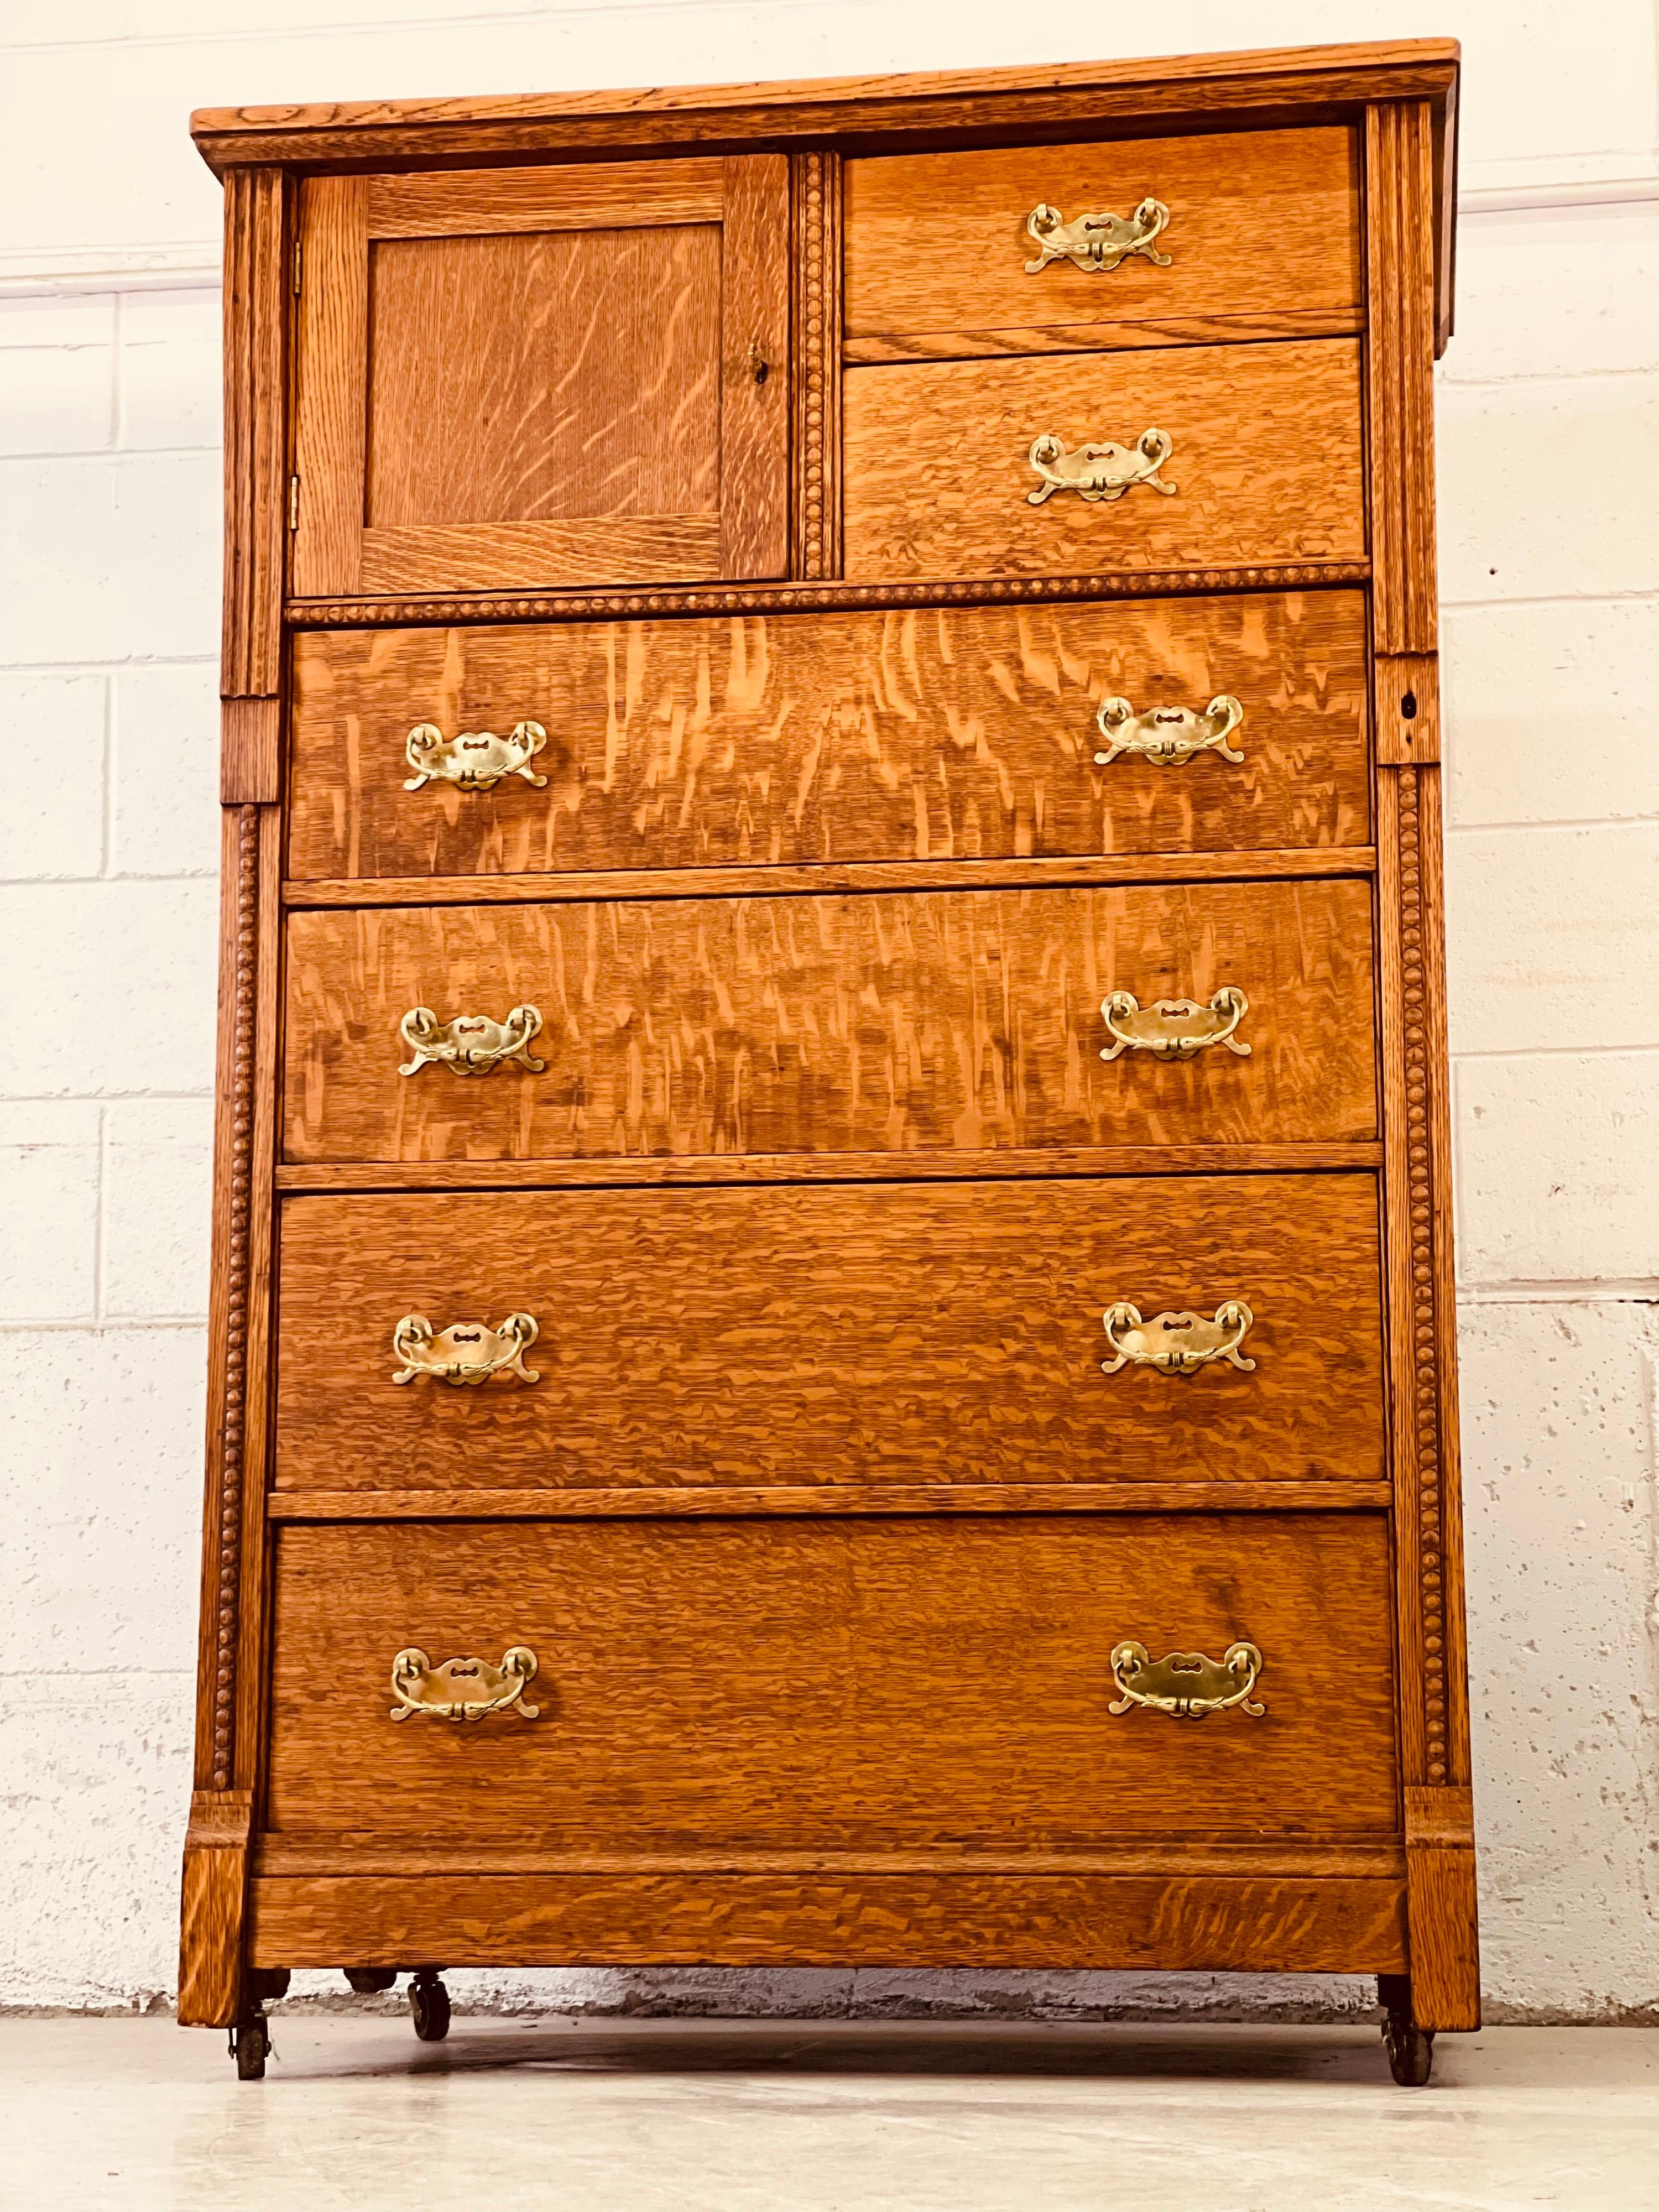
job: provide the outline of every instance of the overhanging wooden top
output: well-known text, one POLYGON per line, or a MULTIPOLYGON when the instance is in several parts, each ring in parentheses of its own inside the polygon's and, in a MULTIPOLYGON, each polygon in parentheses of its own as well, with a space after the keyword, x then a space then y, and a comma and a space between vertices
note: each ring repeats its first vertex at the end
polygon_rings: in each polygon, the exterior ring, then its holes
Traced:
MULTIPOLYGON (((1438 143, 1437 239, 1448 240, 1455 170, 1455 111, 1460 50, 1457 40, 1431 40, 1068 64, 1047 66, 726 85, 197 110, 191 136, 215 173, 252 164, 331 172, 375 167, 624 157, 672 148, 852 142, 867 151, 1030 133, 1052 137, 1070 130, 1206 127, 1316 110, 1330 115, 1385 99, 1426 99, 1433 105, 1438 143)), ((1438 322, 1450 326, 1450 252, 1437 252, 1438 322)))

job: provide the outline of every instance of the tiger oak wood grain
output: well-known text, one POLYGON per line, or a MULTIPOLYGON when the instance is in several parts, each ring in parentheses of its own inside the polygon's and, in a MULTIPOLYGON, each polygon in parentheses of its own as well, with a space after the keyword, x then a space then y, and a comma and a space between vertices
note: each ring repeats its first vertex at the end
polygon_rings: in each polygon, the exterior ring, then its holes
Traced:
POLYGON ((947 1844, 1107 1846, 1117 1838, 1158 1834, 1397 1833, 1385 1517, 1282 1516, 950 1519, 284 1527, 277 1536, 267 1827, 462 1842, 486 1818, 492 1839, 592 1849, 729 1846, 882 1850, 947 1844), (1152 1650, 1223 1650, 1244 1638, 1263 1652, 1261 1719, 1234 1711, 1195 1727, 1140 1711, 1112 1717, 1111 1649, 1127 1636, 1152 1650), (439 1660, 523 1643, 538 1654, 534 1723, 512 1714, 471 1727, 389 1719, 386 1680, 393 1653, 413 1644, 439 1660))
POLYGON ((288 869, 301 879, 1043 855, 1351 847, 1369 838, 1364 595, 1352 590, 1096 605, 949 609, 489 629, 301 633, 294 641, 288 869), (1237 695, 1245 710, 1237 766, 1210 754, 1176 769, 1127 756, 1100 769, 1096 713, 1106 696, 1203 708, 1218 691, 1237 695), (541 791, 514 777, 484 793, 435 784, 408 793, 404 742, 414 723, 501 732, 528 717, 547 728, 541 791))
POLYGON ((1393 1501, 1386 1482, 1278 1481, 1076 1483, 1029 1486, 943 1482, 823 1486, 570 1490, 276 1491, 270 1495, 267 1518, 290 1522, 473 1519, 638 1518, 644 1516, 948 1513, 1116 1513, 1233 1511, 1389 1511, 1393 1501))
POLYGON ((719 495, 720 231, 716 223, 660 228, 556 230, 375 240, 370 249, 368 525, 372 527, 714 513, 719 495))
POLYGON ((1333 338, 1310 343, 1158 348, 1095 355, 853 368, 844 376, 845 574, 852 580, 1013 574, 1361 556, 1366 549, 1358 340, 1333 338), (1034 440, 1051 432, 1069 449, 1094 440, 1131 446, 1154 426, 1174 441, 1160 474, 1172 497, 1136 483, 1115 502, 1086 502, 1072 490, 1056 491, 1039 507, 1026 498, 1041 483, 1027 458, 1034 440))
POLYGON ((1370 885, 1337 882, 721 900, 296 913, 288 923, 285 1152, 290 1161, 1018 1149, 1096 1145, 1368 1140, 1377 1133, 1370 885), (1113 1040, 1099 1010, 1108 992, 1206 1003, 1222 984, 1244 991, 1246 1058, 1219 1046, 1179 1064, 1132 1049, 1103 1062, 1113 1040), (412 1007, 496 1018, 528 1002, 544 1018, 532 1050, 543 1071, 507 1065, 481 1079, 428 1064, 410 1078, 398 1023, 412 1007))
POLYGON ((441 170, 371 176, 368 181, 367 227, 372 239, 592 228, 614 231, 623 211, 630 227, 720 222, 726 202, 721 163, 694 158, 664 162, 469 171, 441 170))
POLYGON ((283 1203, 276 1486, 312 1490, 1089 1480, 1375 1480, 1382 1478, 1377 1202, 1372 1176, 1073 1182, 287 1198, 283 1203), (537 1316, 536 1385, 394 1386, 391 1332, 402 1315, 498 1322, 512 1310, 537 1316), (1231 1296, 1251 1304, 1253 1373, 1215 1364, 1182 1381, 1135 1367, 1106 1376, 1103 1310, 1125 1298, 1146 1313, 1214 1307, 1231 1296))
POLYGON ((1257 326, 1291 318, 1305 336, 1357 329, 1361 312, 1358 149, 1350 128, 1329 127, 873 157, 848 161, 846 173, 846 330, 854 357, 908 357, 1155 343, 1164 325, 1202 320, 1224 338, 1231 319, 1246 318, 1257 326), (1148 196, 1164 203, 1171 219, 1156 244, 1169 267, 1133 254, 1111 270, 1079 271, 1068 259, 1026 273, 1039 251, 1026 221, 1039 203, 1054 206, 1069 223, 1091 212, 1128 216, 1148 196))
MULTIPOLYGON (((879 1844, 871 1850, 779 1849, 721 1846, 605 1850, 546 1848, 538 1844, 469 1844, 468 1873, 488 1879, 514 1875, 704 1874, 757 1875, 832 1874, 1070 1875, 1316 1878, 1324 1876, 1377 1878, 1404 1881, 1407 1853, 1396 1838, 1334 1841, 1277 1834, 1271 1837, 1184 1838, 1163 1836, 1133 1842, 1116 1838, 1106 1844, 1062 1847, 946 1845, 902 1850, 879 1844)), ((374 1839, 358 1832, 265 1832, 249 1854, 254 1877, 452 1875, 455 1869, 452 1846, 441 1840, 374 1839)))
POLYGON ((474 1877, 267 1878, 251 1883, 251 1964, 334 1966, 343 1958, 403 1966, 438 1956, 457 1966, 684 1964, 1025 1967, 1136 1966, 1164 1970, 1395 1972, 1406 1965, 1405 1889, 1397 1879, 1139 1876, 871 1875, 857 1878, 720 1875, 474 1877))

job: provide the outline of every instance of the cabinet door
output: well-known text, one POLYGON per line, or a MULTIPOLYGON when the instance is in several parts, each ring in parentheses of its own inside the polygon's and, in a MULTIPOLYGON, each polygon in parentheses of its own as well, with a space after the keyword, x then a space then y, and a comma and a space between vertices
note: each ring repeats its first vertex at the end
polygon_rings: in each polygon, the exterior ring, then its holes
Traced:
POLYGON ((777 155, 641 163, 313 179, 301 192, 294 589, 300 597, 780 576, 787 564, 787 161, 777 155))

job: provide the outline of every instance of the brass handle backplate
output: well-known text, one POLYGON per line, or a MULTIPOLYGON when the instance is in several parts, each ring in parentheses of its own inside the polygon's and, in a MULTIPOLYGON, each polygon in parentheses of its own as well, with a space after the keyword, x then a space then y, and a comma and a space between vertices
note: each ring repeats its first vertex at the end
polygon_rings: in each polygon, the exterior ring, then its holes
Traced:
POLYGON ((405 742, 406 761, 415 773, 404 784, 406 791, 418 791, 428 781, 443 781, 466 791, 489 791, 508 775, 517 775, 537 788, 545 786, 548 778, 533 772, 529 763, 547 744, 547 732, 538 722, 526 720, 515 724, 508 735, 502 737, 489 732, 463 732, 447 741, 436 725, 423 722, 411 728, 405 742))
POLYGON ((1212 1046, 1224 1045, 1237 1056, 1250 1056, 1251 1044, 1238 1040, 1235 1032, 1249 1004, 1245 994, 1235 986, 1222 985, 1206 1006, 1188 999, 1157 1000, 1142 1008, 1133 994, 1114 990, 1101 1004, 1101 1013, 1114 1042, 1099 1053, 1103 1060, 1112 1061, 1127 1050, 1148 1051, 1159 1060, 1187 1060, 1212 1046))
POLYGON ((516 1062, 534 1073, 544 1071, 545 1062, 532 1056, 527 1048, 543 1027, 543 1018, 536 1006, 527 1004, 512 1008, 502 1023, 486 1017, 462 1015, 441 1024, 433 1010, 421 1006, 411 1009, 400 1018, 399 1034, 415 1057, 399 1066, 399 1073, 410 1078, 428 1064, 446 1066, 460 1075, 488 1074, 507 1062, 516 1062))
POLYGON ((1219 1662, 1197 1652, 1174 1651, 1154 1662, 1144 1644, 1127 1638, 1113 1648, 1109 1662, 1115 1686, 1121 1694, 1107 1709, 1115 1717, 1138 1707, 1179 1718, 1200 1718, 1206 1714, 1238 1705, 1251 1717, 1262 1717, 1266 1706, 1250 1697, 1264 1663, 1261 1653, 1254 1644, 1240 1640, 1231 1644, 1219 1662))
POLYGON ((434 1668, 425 1652, 413 1646, 398 1652, 392 1664, 391 1687, 398 1702, 390 1711, 392 1720, 400 1722, 415 1716, 458 1722, 477 1721, 495 1712, 515 1711, 530 1721, 537 1717, 540 1708, 525 1701, 523 1693, 538 1672, 538 1656, 527 1646, 509 1646, 497 1667, 476 1657, 455 1657, 434 1668))
POLYGON ((1173 441, 1159 428, 1149 428, 1133 445, 1123 446, 1109 441, 1088 441, 1069 451, 1055 434, 1039 434, 1030 448, 1029 462, 1042 480, 1037 489, 1027 493, 1028 502, 1040 505, 1057 491, 1073 490, 1087 501, 1114 501, 1121 498, 1132 484, 1142 483, 1165 496, 1175 495, 1179 487, 1162 481, 1157 471, 1173 453, 1173 441))
POLYGON ((1067 223, 1055 207, 1040 203, 1027 217, 1026 229, 1039 250, 1037 258, 1025 262, 1025 273, 1038 273, 1051 262, 1068 258, 1084 273, 1115 270, 1127 256, 1139 255, 1159 266, 1170 266, 1172 257, 1157 250, 1155 242, 1170 221, 1170 209, 1156 198, 1147 197, 1128 218, 1105 212, 1085 213, 1067 223))
POLYGON ((1212 750, 1235 764, 1243 762, 1243 753, 1230 747, 1226 740, 1244 719, 1242 703, 1231 695, 1218 695, 1201 714, 1185 708, 1161 706, 1136 714, 1128 700, 1115 696, 1103 701, 1097 717, 1098 729, 1110 748, 1094 756, 1095 764, 1104 767, 1125 753, 1145 757, 1159 765, 1184 765, 1201 752, 1212 750))
POLYGON ((391 1379, 400 1385, 423 1376, 456 1385, 476 1385, 497 1374, 512 1375, 531 1385, 538 1381, 538 1373, 524 1366, 523 1355, 538 1338, 538 1325, 532 1315, 512 1312, 497 1330, 477 1322, 456 1322, 438 1333, 424 1315, 410 1314, 399 1320, 393 1331, 393 1351, 404 1365, 391 1379))
POLYGON ((1102 1364, 1103 1372, 1110 1376, 1128 1364, 1147 1364, 1164 1374, 1185 1376, 1213 1361, 1224 1360, 1241 1370, 1254 1370, 1256 1362, 1242 1355, 1241 1346, 1255 1319, 1251 1309, 1240 1299, 1231 1299, 1219 1305, 1212 1321, 1191 1311, 1165 1312, 1146 1322, 1137 1307, 1126 1302, 1113 1305, 1103 1315, 1103 1327, 1115 1358, 1102 1364))

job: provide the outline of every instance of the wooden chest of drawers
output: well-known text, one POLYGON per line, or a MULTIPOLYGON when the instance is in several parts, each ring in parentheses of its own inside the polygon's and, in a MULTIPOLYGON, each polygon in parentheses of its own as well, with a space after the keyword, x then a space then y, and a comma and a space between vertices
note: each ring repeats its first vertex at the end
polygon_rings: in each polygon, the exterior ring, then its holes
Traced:
POLYGON ((193 127, 226 191, 227 472, 221 1081, 198 1781, 185 1851, 180 2018, 233 2027, 242 2073, 264 2069, 264 2006, 301 1965, 410 1984, 418 2032, 444 2033, 443 1966, 674 1962, 1337 1971, 1378 1976, 1396 2079, 1426 2079, 1431 2033, 1479 2024, 1461 1572, 1442 959, 1431 374, 1449 326, 1455 46, 1424 43, 951 76, 620 95, 206 112, 193 127))

